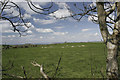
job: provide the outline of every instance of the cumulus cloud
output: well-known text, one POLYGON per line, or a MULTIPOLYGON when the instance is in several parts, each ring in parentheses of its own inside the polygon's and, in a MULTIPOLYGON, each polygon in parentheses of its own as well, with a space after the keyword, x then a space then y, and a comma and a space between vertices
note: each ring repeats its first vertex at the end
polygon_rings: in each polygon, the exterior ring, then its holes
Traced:
POLYGON ((32 34, 33 32, 30 30, 27 31, 28 34, 32 34))
POLYGON ((13 28, 9 22, 7 21, 0 21, 0 26, 3 28, 0 28, 1 30, 0 31, 2 31, 2 33, 7 33, 14 32, 10 29, 14 29, 13 28))
POLYGON ((26 13, 25 15, 24 13, 24 18, 26 19, 30 19, 32 16, 26 13))
POLYGON ((43 24, 51 24, 56 22, 58 20, 53 19, 47 20, 43 19, 39 19, 33 18, 34 22, 38 23, 36 22, 43 24))
POLYGON ((40 36, 40 39, 43 39, 43 36, 40 36))
POLYGON ((28 29, 26 26, 16 26, 16 30, 17 29, 21 31, 24 31, 28 29))
POLYGON ((45 29, 41 28, 37 28, 36 31, 39 32, 44 33, 55 32, 53 30, 49 28, 45 29))
MULTIPOLYGON (((62 27, 61 23, 62 22, 61 20, 59 24, 59 21, 58 21, 52 17, 54 15, 58 17, 62 17, 69 16, 70 14, 68 10, 66 8, 66 3, 59 3, 57 4, 59 8, 60 9, 53 14, 48 15, 44 17, 45 16, 42 16, 38 15, 31 10, 29 8, 26 4, 19 3, 21 4, 18 4, 22 6, 19 6, 25 10, 24 18, 25 17, 26 19, 30 19, 31 23, 27 23, 28 26, 31 26, 26 33, 28 33, 28 35, 23 37, 17 37, 17 35, 9 34, 6 32, 10 32, 10 29, 12 32, 11 28, 13 27, 9 25, 11 24, 6 23, 8 24, 2 24, 4 23, 0 24, 0 25, 5 26, 7 26, 4 30, 7 34, 3 35, 2 39, 3 38, 5 38, 3 42, 6 43, 11 43, 16 44, 21 43, 19 44, 24 43, 48 43, 48 42, 52 43, 57 42, 74 41, 84 41, 93 40, 97 37, 98 39, 98 36, 96 36, 100 33, 93 33, 90 35, 91 34, 87 34, 90 33, 89 29, 85 28, 87 29, 84 29, 80 30, 84 32, 80 32, 80 34, 79 35, 75 33, 74 34, 74 30, 70 31, 68 35, 68 32, 66 32, 70 30, 65 28, 63 31, 64 26, 67 26, 67 24, 64 22, 62 23, 63 25, 62 27), (54 28, 50 28, 51 26, 55 26, 54 28), (58 26, 57 24, 52 24, 55 23, 58 22, 58 26), (42 24, 46 24, 41 26, 40 25, 42 24), (41 28, 38 28, 39 25, 41 28), (36 16, 40 16, 40 18, 38 17, 36 16), (85 31, 89 31, 87 33, 85 31), (65 23, 65 25, 63 24, 65 23), (49 24, 49 28, 48 26, 49 24), (79 37, 80 36, 82 37, 79 37)), ((39 3, 35 4, 38 7, 43 7, 39 5, 39 3)), ((70 26, 71 26, 73 25, 68 25, 70 26)), ((76 29, 78 29, 77 26, 76 29)))
POLYGON ((54 28, 59 29, 65 28, 62 26, 57 26, 54 28))
POLYGON ((81 31, 83 32, 91 30, 89 29, 82 29, 81 31))
MULTIPOLYGON (((17 8, 14 7, 14 8, 13 7, 9 9, 9 8, 8 9, 4 9, 4 12, 10 15, 9 16, 18 16, 19 15, 19 12, 17 8), (12 14, 9 14, 9 13, 12 13, 12 14)), ((12 5, 9 3, 8 5, 12 5)), ((8 15, 7 15, 8 16, 8 15)))
POLYGON ((29 25, 31 30, 32 27, 32 29, 36 27, 31 23, 27 23, 28 27, 29 25))
POLYGON ((54 4, 57 4, 59 8, 65 8, 69 6, 64 2, 57 2, 54 4))
POLYGON ((57 35, 65 35, 69 33, 67 32, 55 32, 52 34, 57 35))
POLYGON ((57 16, 55 17, 60 18, 70 16, 70 12, 66 9, 60 9, 55 12, 50 14, 52 16, 57 16))
POLYGON ((67 32, 57 32, 49 28, 44 29, 42 28, 36 28, 37 33, 38 32, 45 33, 52 33, 52 34, 57 36, 61 35, 65 35, 69 33, 67 32))
POLYGON ((58 18, 70 16, 70 13, 68 9, 66 8, 69 7, 66 3, 55 3, 58 5, 59 9, 55 12, 50 14, 50 16, 54 16, 58 18))

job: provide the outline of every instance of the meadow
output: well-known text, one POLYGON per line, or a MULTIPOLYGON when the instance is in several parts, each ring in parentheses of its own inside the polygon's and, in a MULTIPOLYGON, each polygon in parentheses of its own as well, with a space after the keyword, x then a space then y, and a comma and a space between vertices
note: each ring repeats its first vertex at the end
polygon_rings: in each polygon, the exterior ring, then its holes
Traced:
MULTIPOLYGON (((2 59, 3 69, 5 69, 9 68, 11 64, 9 63, 13 62, 13 67, 10 69, 6 71, 3 71, 3 73, 6 73, 19 76, 24 76, 24 73, 21 67, 23 65, 26 72, 28 78, 40 78, 42 77, 39 71, 39 69, 38 67, 34 67, 31 63, 32 61, 36 61, 38 63, 43 65, 44 71, 49 77, 53 77, 54 74, 60 58, 61 56, 61 60, 56 76, 54 77, 59 78, 102 78, 106 76, 106 50, 105 45, 101 42, 89 42, 87 43, 68 43, 56 44, 40 45, 36 46, 38 47, 20 48, 13 48, 5 50, 3 50, 2 55, 2 59)), ((2 75, 4 76, 2 77, 8 77, 6 76, 2 75)))

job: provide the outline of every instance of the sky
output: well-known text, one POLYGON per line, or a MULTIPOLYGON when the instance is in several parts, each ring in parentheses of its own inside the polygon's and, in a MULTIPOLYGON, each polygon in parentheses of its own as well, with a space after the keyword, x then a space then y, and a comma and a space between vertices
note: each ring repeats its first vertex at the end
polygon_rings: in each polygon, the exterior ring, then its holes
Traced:
MULTIPOLYGON (((79 22, 73 19, 74 18, 60 19, 56 19, 52 16, 55 16, 59 18, 65 16, 69 16, 70 14, 66 7, 66 6, 72 8, 70 9, 77 11, 75 12, 80 12, 72 6, 73 3, 67 3, 63 2, 59 3, 54 3, 54 5, 51 11, 57 9, 57 10, 55 13, 47 15, 44 15, 38 14, 32 11, 25 2, 19 2, 17 3, 20 7, 25 20, 29 20, 29 25, 31 26, 26 33, 26 34, 27 35, 19 37, 21 36, 16 32, 14 32, 10 29, 14 29, 13 28, 9 22, 4 20, 0 20, 0 26, 2 26, 2 28, 0 29, 2 40, 2 44, 29 44, 27 43, 36 44, 45 44, 54 43, 71 42, 86 42, 101 41, 102 38, 100 33, 98 24, 95 24, 91 21, 90 16, 86 17, 83 17, 79 22)), ((35 2, 37 3, 33 3, 38 7, 41 7, 50 5, 50 3, 44 2, 35 2)), ((16 9, 12 9, 5 12, 13 11, 12 10, 14 11, 13 15, 17 15, 18 11, 16 9)), ((82 8, 81 6, 78 7, 82 8)), ((78 4, 81 5, 81 3, 78 4)), ((40 12, 42 12, 41 10, 40 12)), ((23 28, 25 28, 24 26, 23 28)))

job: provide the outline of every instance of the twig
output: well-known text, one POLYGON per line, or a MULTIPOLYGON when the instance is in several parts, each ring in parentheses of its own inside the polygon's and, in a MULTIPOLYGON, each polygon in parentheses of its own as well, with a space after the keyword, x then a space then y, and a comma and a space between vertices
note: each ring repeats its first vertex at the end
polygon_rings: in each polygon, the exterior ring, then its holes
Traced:
POLYGON ((59 68, 60 62, 61 62, 62 54, 59 59, 58 64, 56 68, 55 73, 54 72, 53 79, 55 77, 59 68))
POLYGON ((11 76, 9 77, 18 78, 23 78, 25 77, 13 75, 11 74, 4 73, 1 75, 11 76))
POLYGON ((38 64, 38 63, 34 61, 30 63, 34 66, 36 66, 40 68, 40 72, 46 80, 49 80, 48 76, 43 72, 43 68, 42 65, 38 64))
POLYGON ((26 70, 25 72, 24 66, 21 66, 21 68, 22 68, 24 73, 25 79, 27 79, 26 70))

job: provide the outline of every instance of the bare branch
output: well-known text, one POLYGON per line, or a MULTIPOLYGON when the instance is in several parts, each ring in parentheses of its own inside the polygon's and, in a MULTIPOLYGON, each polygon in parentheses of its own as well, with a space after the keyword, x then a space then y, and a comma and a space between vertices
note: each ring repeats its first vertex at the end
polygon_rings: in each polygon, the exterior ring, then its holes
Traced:
POLYGON ((115 22, 116 21, 109 16, 107 16, 111 21, 115 22))
POLYGON ((22 68, 24 73, 25 79, 27 79, 27 75, 25 70, 23 66, 20 67, 22 68))
POLYGON ((2 13, 6 6, 8 2, 9 1, 5 2, 1 10, 0 15, 2 13))
POLYGON ((49 7, 45 8, 36 7, 30 0, 31 5, 34 7, 34 8, 45 11, 49 11, 49 9, 51 9, 53 5, 53 2, 51 2, 51 5, 49 7))
POLYGON ((110 21, 106 21, 106 23, 115 24, 114 22, 110 21))
POLYGON ((48 76, 43 72, 43 68, 42 65, 38 64, 38 63, 34 61, 30 63, 34 66, 36 66, 40 68, 40 72, 46 80, 49 80, 48 76))
POLYGON ((59 67, 61 60, 62 56, 61 56, 58 62, 58 64, 56 68, 55 72, 53 76, 53 79, 55 77, 59 68, 59 67))
POLYGON ((23 78, 25 77, 13 75, 11 74, 4 73, 1 75, 3 75, 15 78, 23 78))
POLYGON ((108 23, 107 26, 113 30, 115 30, 111 27, 113 26, 110 26, 108 23))
POLYGON ((116 5, 116 3, 114 3, 112 7, 109 11, 106 12, 106 16, 110 15, 115 9, 116 5))
POLYGON ((0 11, 0 19, 9 21, 11 24, 13 28, 14 33, 16 30, 20 35, 21 36, 23 32, 26 32, 30 26, 27 25, 27 23, 23 18, 21 10, 19 6, 15 3, 11 1, 7 0, 8 1, 5 1, 1 2, 3 1, 0 2, 2 5, 2 7, 0 11), (22 26, 20 27, 25 26, 26 28, 26 30, 21 30, 17 29, 17 26, 22 26), (17 15, 13 15, 14 11, 11 10, 12 8, 17 10, 18 12, 18 14, 17 15), (12 12, 7 12, 5 11, 6 9, 11 11, 12 12), (17 25, 13 24, 16 23, 17 23, 17 25))
POLYGON ((50 10, 53 6, 53 2, 51 2, 51 5, 46 8, 42 8, 35 6, 36 5, 31 2, 31 1, 27 1, 27 3, 30 9, 35 12, 39 14, 47 15, 53 13, 57 11, 59 9, 53 10, 55 11, 50 11, 50 10), (42 11, 44 12, 41 12, 42 11))

